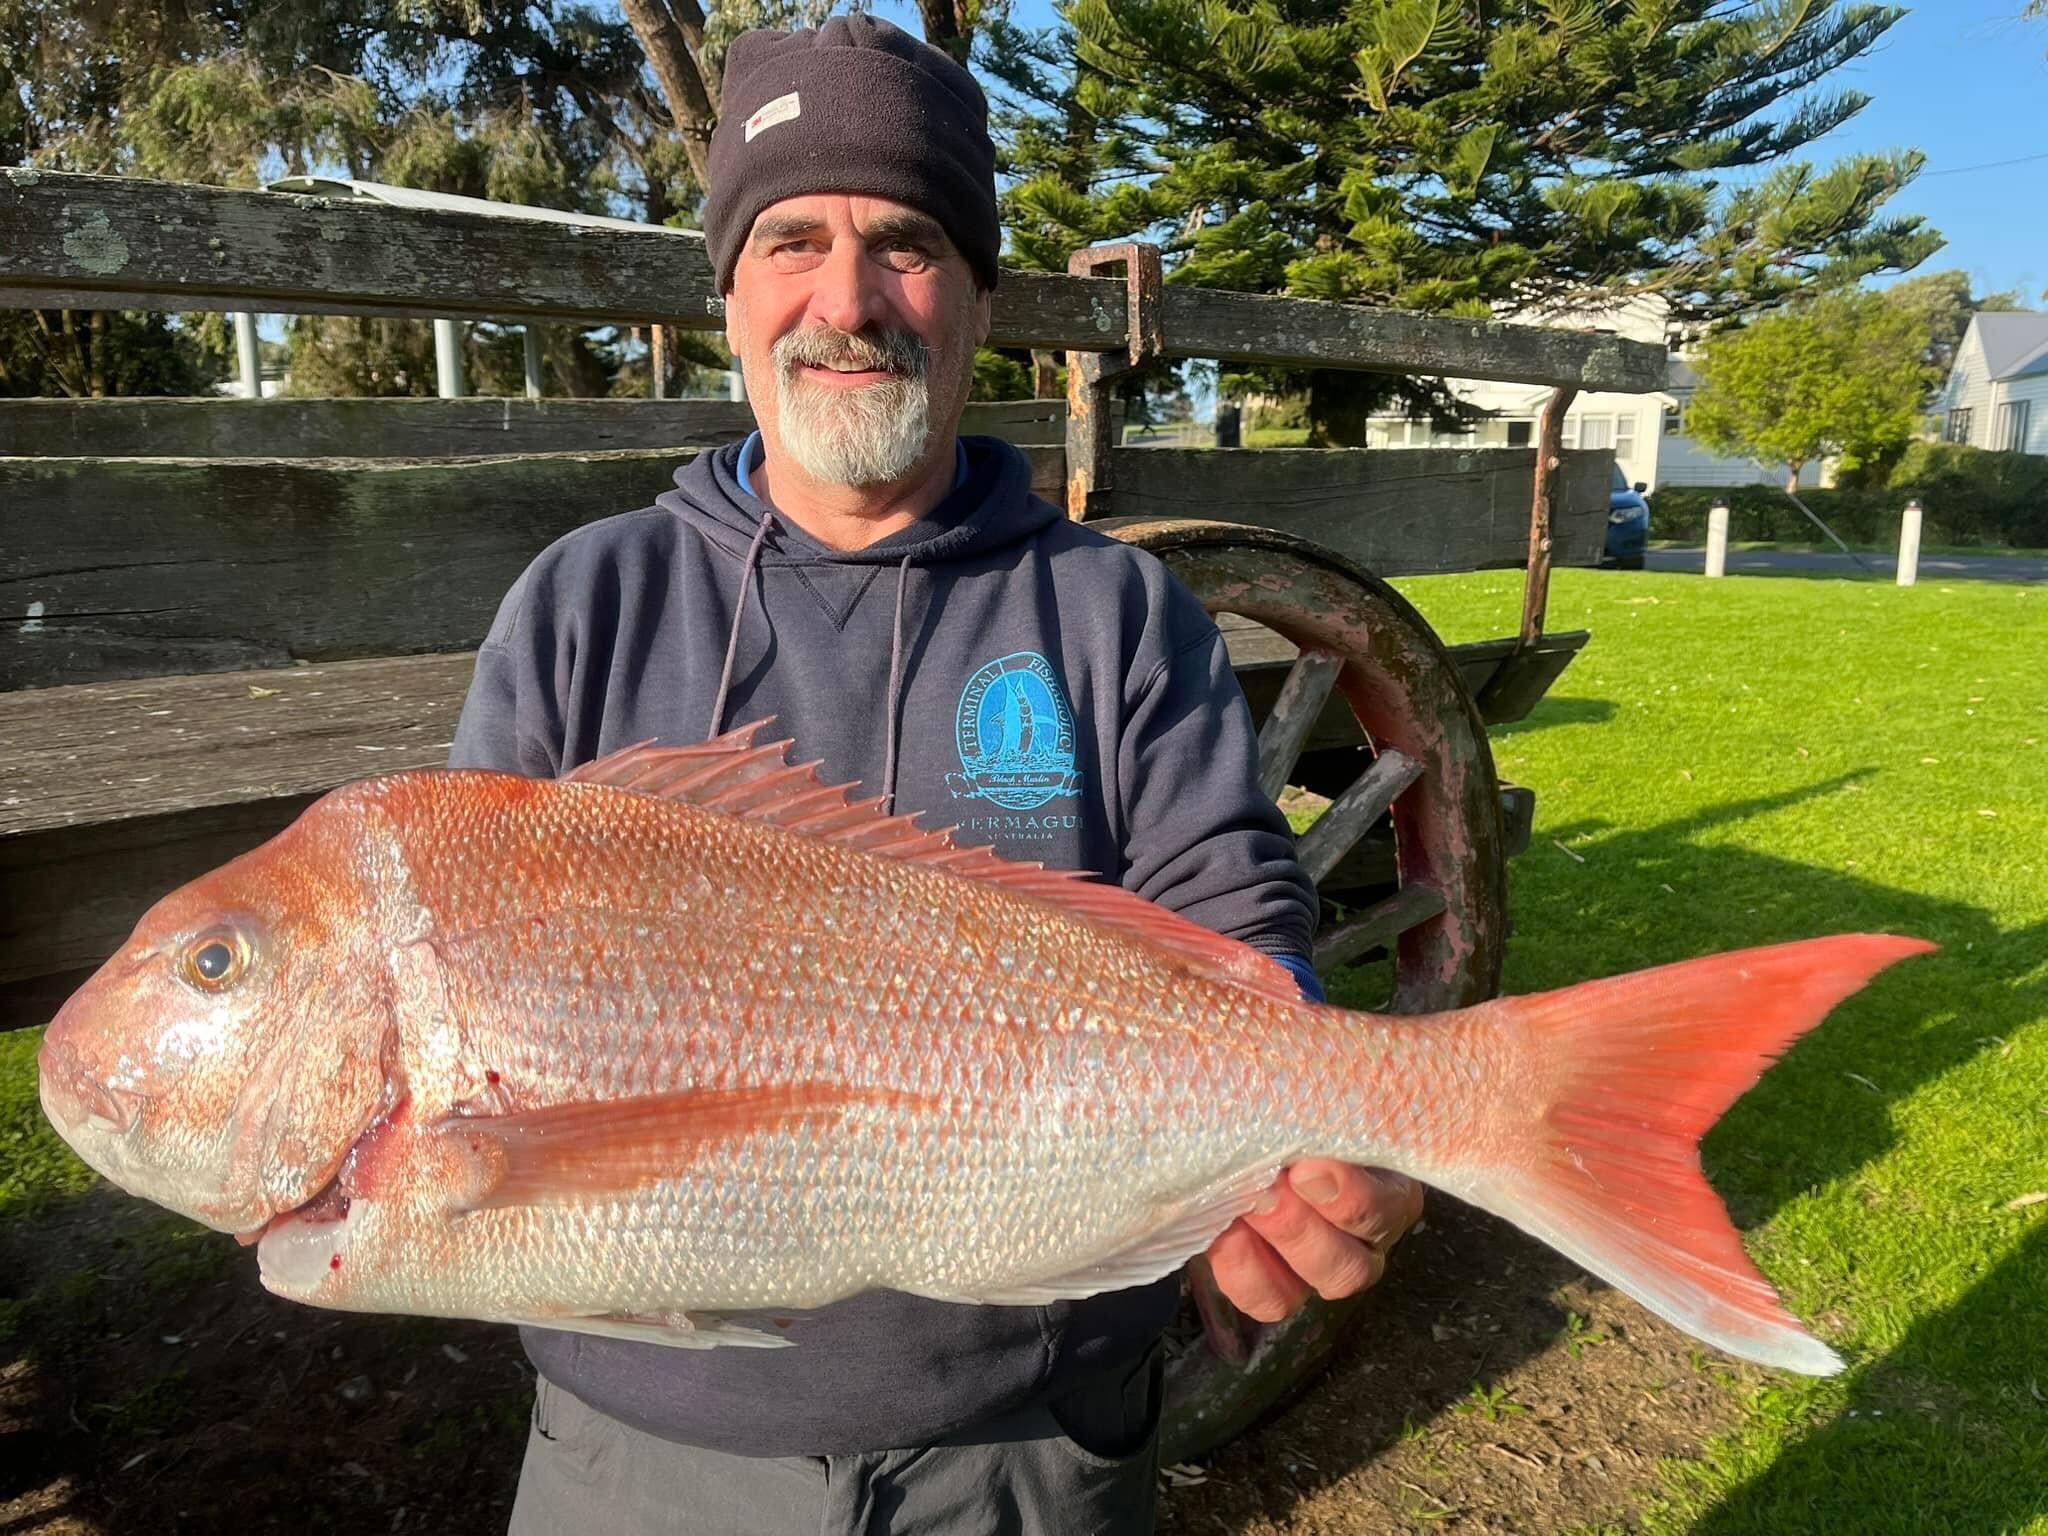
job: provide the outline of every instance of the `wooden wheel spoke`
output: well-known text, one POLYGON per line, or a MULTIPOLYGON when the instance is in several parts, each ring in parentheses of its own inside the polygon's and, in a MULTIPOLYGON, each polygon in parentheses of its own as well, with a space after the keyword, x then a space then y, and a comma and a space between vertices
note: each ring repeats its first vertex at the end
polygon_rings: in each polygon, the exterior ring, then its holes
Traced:
POLYGON ((1333 688, 1343 664, 1342 658, 1326 650, 1303 650, 1293 664, 1258 738, 1258 780, 1268 798, 1277 801, 1333 688))
POLYGON ((1345 965, 1374 949, 1390 946, 1401 934, 1442 913, 1447 908, 1443 895, 1431 886, 1412 883, 1319 937, 1314 946, 1312 962, 1319 973, 1345 965))
POLYGON ((1320 885, 1401 794, 1422 774, 1422 765, 1399 751, 1390 748, 1381 750, 1369 768, 1335 799, 1298 843, 1297 858, 1312 881, 1320 885))

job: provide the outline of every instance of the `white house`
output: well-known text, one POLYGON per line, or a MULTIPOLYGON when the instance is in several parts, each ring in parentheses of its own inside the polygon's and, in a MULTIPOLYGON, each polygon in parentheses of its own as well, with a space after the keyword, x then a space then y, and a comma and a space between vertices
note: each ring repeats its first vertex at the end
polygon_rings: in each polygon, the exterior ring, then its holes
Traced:
MULTIPOLYGON (((1685 432, 1685 412, 1700 381, 1681 350, 1670 352, 1666 390, 1648 395, 1587 393, 1577 396, 1564 421, 1564 445, 1568 448, 1612 448, 1625 480, 1655 489, 1662 485, 1728 486, 1753 482, 1782 485, 1783 469, 1712 454, 1685 432)), ((1368 422, 1368 447, 1475 446, 1528 446, 1533 442, 1537 420, 1550 392, 1538 386, 1455 379, 1447 381, 1459 397, 1492 414, 1465 434, 1436 432, 1428 421, 1412 421, 1391 413, 1368 422)), ((1640 298, 1611 309, 1518 315, 1517 322, 1616 332, 1629 339, 1671 346, 1671 329, 1662 303, 1640 298)), ((1819 483, 1819 465, 1807 466, 1801 484, 1819 483)))
POLYGON ((1971 319, 1938 402, 1942 440, 1988 449, 2048 455, 2048 314, 2017 311, 1977 314, 1971 319))

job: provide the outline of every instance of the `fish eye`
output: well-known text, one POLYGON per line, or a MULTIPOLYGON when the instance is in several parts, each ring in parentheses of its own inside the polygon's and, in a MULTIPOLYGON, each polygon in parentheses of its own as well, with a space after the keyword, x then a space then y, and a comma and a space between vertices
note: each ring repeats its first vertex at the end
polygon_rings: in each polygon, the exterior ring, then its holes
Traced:
POLYGON ((235 935, 214 933, 202 936, 187 947, 184 957, 184 969, 187 979, 199 989, 210 992, 222 991, 239 979, 246 965, 248 951, 235 935))

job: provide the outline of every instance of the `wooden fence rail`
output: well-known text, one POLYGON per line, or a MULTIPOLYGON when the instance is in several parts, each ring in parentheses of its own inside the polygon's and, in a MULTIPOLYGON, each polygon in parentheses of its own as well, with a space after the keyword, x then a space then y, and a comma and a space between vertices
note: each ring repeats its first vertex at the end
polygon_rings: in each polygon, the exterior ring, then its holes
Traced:
MULTIPOLYGON (((722 400, 470 398, 239 399, 131 398, 98 400, 0 399, 0 457, 199 458, 422 458, 594 452, 634 449, 700 449, 740 440, 756 426, 749 404, 722 400)), ((1066 403, 1059 400, 969 403, 959 430, 966 434, 996 436, 1021 446, 1063 445, 1066 403)))
MULTIPOLYGON (((0 306, 239 310, 658 323, 697 329, 722 329, 723 309, 701 241, 667 229, 564 225, 310 196, 0 168, 0 306)), ((1588 390, 1647 391, 1663 387, 1664 349, 1619 337, 1170 285, 1160 297, 1164 356, 1572 385, 1588 390)), ((1130 318, 1126 285, 1119 280, 1008 270, 998 283, 992 342, 1000 346, 1114 351, 1127 346, 1130 318)))
MULTIPOLYGON (((0 647, 0 690, 468 648, 481 641, 498 600, 537 550, 582 523, 653 503, 687 452, 638 449, 471 459, 0 458, 0 647)), ((1110 515, 1188 516, 1297 530, 1386 576, 1521 565, 1533 466, 1522 450, 1220 451, 1116 449, 1110 515)), ((1568 454, 1555 559, 1592 564, 1605 534, 1609 454, 1568 454)), ((1063 450, 1028 446, 1037 494, 1057 500, 1064 476, 1063 450)))

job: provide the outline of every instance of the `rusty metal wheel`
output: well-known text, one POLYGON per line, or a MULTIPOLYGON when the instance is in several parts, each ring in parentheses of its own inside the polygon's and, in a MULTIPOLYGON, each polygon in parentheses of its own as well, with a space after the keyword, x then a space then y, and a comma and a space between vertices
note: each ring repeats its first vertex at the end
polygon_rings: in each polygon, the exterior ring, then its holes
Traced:
MULTIPOLYGON (((1154 554, 1217 616, 1235 615, 1273 633, 1295 651, 1259 730, 1259 769, 1268 794, 1303 782, 1333 798, 1300 841, 1300 856, 1331 908, 1315 942, 1315 965, 1324 974, 1379 949, 1391 953, 1391 1012, 1424 1012, 1466 1006, 1497 992, 1506 935, 1504 832, 1500 791, 1484 726, 1450 656, 1416 609, 1383 581, 1330 550, 1276 531, 1212 522, 1117 519, 1090 524, 1154 554), (1331 731, 1332 693, 1352 718, 1331 731)), ((1171 1337, 1163 1452, 1167 1465, 1195 1457, 1232 1439, 1296 1392, 1321 1366, 1372 1293, 1338 1305, 1313 1301, 1283 1323, 1265 1327, 1241 1316, 1214 1291, 1199 1260, 1191 1271, 1185 1323, 1171 1337)))

